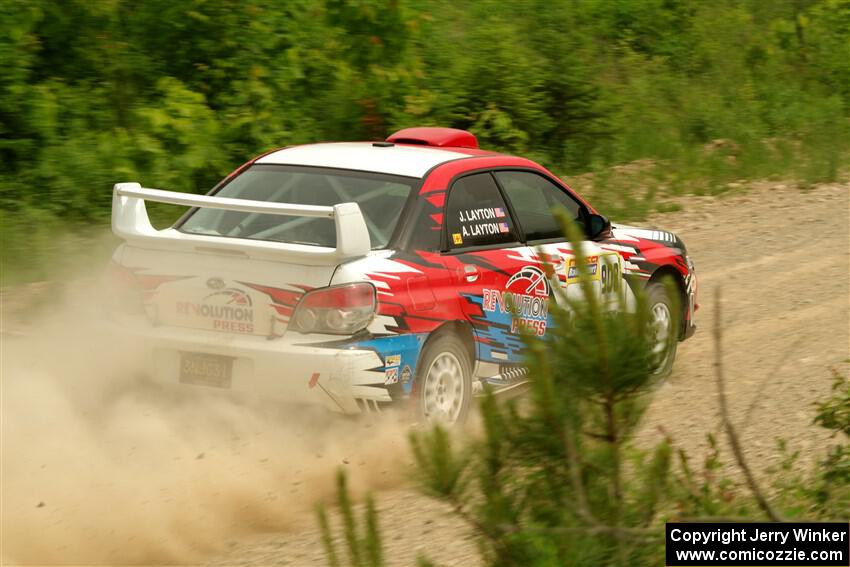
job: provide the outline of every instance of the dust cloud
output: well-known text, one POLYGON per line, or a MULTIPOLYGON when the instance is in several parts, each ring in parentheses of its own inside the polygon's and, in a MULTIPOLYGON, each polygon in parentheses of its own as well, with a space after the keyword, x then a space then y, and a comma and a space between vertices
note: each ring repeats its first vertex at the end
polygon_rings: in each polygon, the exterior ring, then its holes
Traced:
POLYGON ((408 458, 405 423, 395 415, 376 420, 346 418, 320 410, 290 407, 274 402, 239 399, 203 388, 169 388, 148 383, 140 371, 143 354, 130 342, 103 328, 94 289, 82 284, 41 306, 38 316, 25 310, 16 325, 7 316, 15 294, 4 294, 0 413, 2 417, 2 525, 0 557, 2 564, 76 565, 81 564, 193 564, 224 550, 242 535, 299 527, 316 516, 311 512, 317 500, 332 498, 336 468, 346 467, 355 492, 400 484, 408 458))

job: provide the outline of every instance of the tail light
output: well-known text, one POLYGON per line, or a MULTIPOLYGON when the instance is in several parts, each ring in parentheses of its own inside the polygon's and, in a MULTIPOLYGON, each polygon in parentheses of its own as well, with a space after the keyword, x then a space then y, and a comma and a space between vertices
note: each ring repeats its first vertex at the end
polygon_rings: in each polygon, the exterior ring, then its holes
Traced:
POLYGON ((376 311, 376 292, 372 283, 360 282, 316 289, 304 295, 298 304, 290 320, 289 329, 302 333, 317 333, 350 335, 365 328, 371 321, 376 311))

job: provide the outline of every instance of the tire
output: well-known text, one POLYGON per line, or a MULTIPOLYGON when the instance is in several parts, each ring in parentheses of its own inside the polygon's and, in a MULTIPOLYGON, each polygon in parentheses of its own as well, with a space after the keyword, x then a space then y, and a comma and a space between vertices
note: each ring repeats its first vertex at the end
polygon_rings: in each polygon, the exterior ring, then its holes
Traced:
POLYGON ((649 283, 646 289, 647 298, 654 335, 652 342, 653 358, 653 375, 663 377, 670 376, 677 351, 678 341, 678 328, 677 319, 674 308, 674 302, 669 295, 668 286, 663 280, 649 283))
POLYGON ((427 343, 417 370, 417 413, 420 421, 427 424, 440 424, 446 427, 453 427, 463 425, 468 417, 472 400, 472 362, 468 350, 461 338, 451 332, 437 336, 427 343))

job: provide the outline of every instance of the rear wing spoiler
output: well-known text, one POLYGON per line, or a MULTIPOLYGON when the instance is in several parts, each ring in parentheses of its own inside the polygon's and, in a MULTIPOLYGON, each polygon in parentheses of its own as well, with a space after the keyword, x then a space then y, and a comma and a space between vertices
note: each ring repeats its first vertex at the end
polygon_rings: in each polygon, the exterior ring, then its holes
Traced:
POLYGON ((306 264, 321 264, 361 256, 371 251, 371 242, 367 227, 358 204, 351 202, 328 206, 316 206, 278 203, 182 193, 140 187, 139 183, 119 183, 114 185, 112 207, 112 230, 114 234, 131 244, 155 248, 173 249, 185 247, 199 249, 222 249, 272 257, 296 256, 306 264), (144 201, 151 201, 190 207, 209 208, 286 216, 331 218, 335 221, 337 248, 186 233, 171 229, 157 230, 151 225, 144 201))

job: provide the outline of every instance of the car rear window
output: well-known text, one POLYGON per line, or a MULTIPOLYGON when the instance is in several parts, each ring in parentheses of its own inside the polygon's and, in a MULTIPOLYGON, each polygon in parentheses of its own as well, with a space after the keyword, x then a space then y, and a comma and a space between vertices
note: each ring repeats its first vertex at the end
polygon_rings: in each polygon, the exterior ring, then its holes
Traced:
MULTIPOLYGON (((294 166, 266 165, 254 165, 233 179, 217 192, 215 196, 281 203, 326 206, 349 202, 356 202, 360 207, 370 235, 373 249, 385 248, 395 230, 407 199, 419 179, 377 174, 294 166)), ((310 217, 293 217, 259 213, 249 213, 216 209, 198 209, 181 224, 179 230, 189 233, 332 247, 337 247, 334 219, 310 217)))

